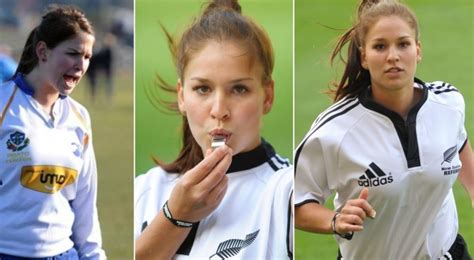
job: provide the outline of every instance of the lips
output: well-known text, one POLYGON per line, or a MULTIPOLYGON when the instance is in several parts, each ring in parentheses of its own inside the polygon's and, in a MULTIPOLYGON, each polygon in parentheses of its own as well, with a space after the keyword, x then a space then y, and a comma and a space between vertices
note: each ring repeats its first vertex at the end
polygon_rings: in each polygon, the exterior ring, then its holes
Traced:
POLYGON ((226 140, 227 143, 232 134, 231 132, 224 129, 215 129, 211 131, 210 130, 209 135, 211 140, 215 138, 222 138, 226 140))
POLYGON ((76 85, 80 78, 80 76, 72 75, 64 75, 63 77, 66 84, 66 85, 71 86, 72 86, 76 85))
POLYGON ((385 73, 397 73, 402 71, 404 70, 398 67, 392 67, 390 68, 386 70, 385 69, 385 73))

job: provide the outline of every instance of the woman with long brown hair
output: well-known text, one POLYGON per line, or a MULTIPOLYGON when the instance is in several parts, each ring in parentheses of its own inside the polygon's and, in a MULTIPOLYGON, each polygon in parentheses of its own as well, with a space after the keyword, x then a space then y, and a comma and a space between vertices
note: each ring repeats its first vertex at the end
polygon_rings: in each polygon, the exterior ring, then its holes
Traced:
POLYGON ((162 163, 136 179, 135 211, 136 253, 137 259, 201 258, 222 259, 233 256, 244 259, 283 259, 291 257, 291 225, 290 194, 292 186, 292 170, 287 159, 280 157, 260 135, 263 116, 271 111, 274 97, 274 85, 272 74, 274 62, 273 51, 269 38, 264 30, 249 18, 241 14, 241 7, 236 0, 215 0, 207 4, 203 14, 186 29, 177 43, 167 34, 179 76, 177 86, 167 86, 178 93, 176 107, 183 116, 183 146, 177 159, 169 164, 162 163))
POLYGON ((92 27, 82 11, 70 6, 51 6, 42 18, 41 22, 30 34, 27 40, 16 72, 12 80, 6 82, 0 86, 0 158, 1 162, 0 173, 0 259, 105 259, 105 254, 101 247, 101 235, 96 205, 97 189, 97 171, 91 136, 90 119, 87 110, 69 96, 87 70, 95 38, 92 27))
POLYGON ((332 54, 332 60, 341 55, 343 48, 347 47, 347 61, 343 75, 335 90, 335 104, 319 115, 306 136, 297 148, 295 155, 295 223, 297 228, 315 233, 334 234, 340 248, 339 259, 469 259, 466 244, 458 232, 458 220, 452 187, 457 177, 473 198, 474 192, 472 180, 474 172, 472 151, 464 125, 465 105, 462 95, 456 88, 445 82, 426 83, 415 77, 417 65, 422 59, 418 22, 413 12, 406 6, 395 0, 362 0, 359 6, 355 23, 339 40, 332 54), (335 211, 324 207, 325 201, 335 192, 335 211))

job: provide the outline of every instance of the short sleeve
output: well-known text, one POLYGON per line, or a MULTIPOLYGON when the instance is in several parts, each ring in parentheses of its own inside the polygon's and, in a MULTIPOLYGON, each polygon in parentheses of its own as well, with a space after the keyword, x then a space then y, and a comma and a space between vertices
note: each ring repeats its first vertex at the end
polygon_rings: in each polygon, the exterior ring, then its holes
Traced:
POLYGON ((295 153, 295 206, 299 206, 311 202, 316 202, 320 204, 324 204, 326 200, 332 193, 329 187, 327 175, 327 167, 323 150, 322 145, 317 137, 315 133, 310 133, 302 142, 298 147, 295 153))

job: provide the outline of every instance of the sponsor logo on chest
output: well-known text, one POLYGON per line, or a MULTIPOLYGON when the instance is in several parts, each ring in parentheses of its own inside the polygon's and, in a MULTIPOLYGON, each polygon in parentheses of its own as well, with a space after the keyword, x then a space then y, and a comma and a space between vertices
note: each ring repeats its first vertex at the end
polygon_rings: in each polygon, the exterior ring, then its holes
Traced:
POLYGON ((370 168, 366 169, 365 174, 361 175, 358 180, 358 185, 362 187, 372 187, 384 185, 389 184, 393 182, 393 175, 392 177, 390 172, 388 176, 381 168, 380 168, 374 163, 372 162, 369 166, 369 167, 370 168))
POLYGON ((60 166, 44 165, 37 165, 35 166, 26 166, 22 167, 21 174, 21 184, 26 188, 45 193, 53 194, 59 191, 68 185, 74 183, 77 177, 77 170, 69 168, 60 166))
POLYGON ((22 162, 31 160, 31 158, 30 154, 28 150, 23 151, 30 143, 30 139, 23 133, 19 131, 15 131, 15 132, 9 135, 9 139, 6 142, 6 147, 8 151, 6 159, 6 163, 11 163, 22 162))

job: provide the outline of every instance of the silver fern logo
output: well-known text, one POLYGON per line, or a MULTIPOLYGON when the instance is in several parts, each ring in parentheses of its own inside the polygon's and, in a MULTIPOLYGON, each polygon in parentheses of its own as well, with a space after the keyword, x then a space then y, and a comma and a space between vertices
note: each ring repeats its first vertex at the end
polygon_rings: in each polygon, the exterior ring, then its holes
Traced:
POLYGON ((442 163, 440 164, 446 163, 444 162, 450 163, 454 157, 457 151, 457 145, 454 146, 448 149, 443 153, 443 157, 444 159, 442 163))
POLYGON ((451 163, 458 152, 456 144, 455 146, 451 147, 444 152, 443 155, 443 161, 441 164, 441 169, 443 173, 445 176, 450 175, 458 174, 461 168, 461 164, 456 165, 452 165, 451 163), (445 165, 445 163, 451 164, 451 165, 445 165))
POLYGON ((227 259, 231 257, 235 256, 244 248, 250 245, 256 238, 259 232, 259 230, 258 230, 250 234, 247 234, 244 240, 238 239, 230 239, 220 243, 214 255, 210 256, 210 260, 219 260, 227 259))

